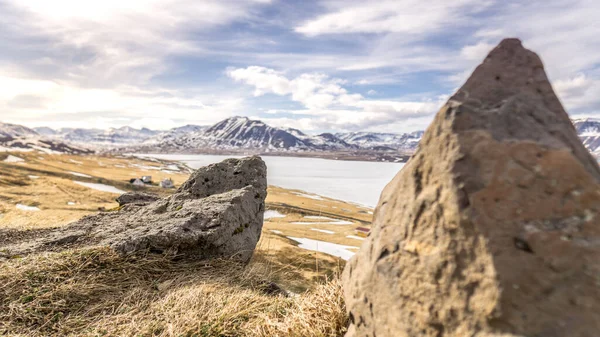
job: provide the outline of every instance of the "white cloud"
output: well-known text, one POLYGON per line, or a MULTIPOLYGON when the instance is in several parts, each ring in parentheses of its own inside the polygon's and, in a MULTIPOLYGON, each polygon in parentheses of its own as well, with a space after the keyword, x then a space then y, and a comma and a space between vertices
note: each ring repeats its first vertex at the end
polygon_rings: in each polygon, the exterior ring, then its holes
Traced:
POLYGON ((479 64, 495 46, 495 44, 490 43, 482 41, 474 45, 469 45, 462 48, 460 53, 463 58, 470 61, 478 61, 479 64))
POLYGON ((296 32, 311 36, 316 36, 326 34, 355 33, 385 33, 422 34, 434 32, 448 25, 461 25, 467 23, 462 19, 488 6, 489 1, 469 0, 458 0, 454 1, 436 0, 427 1, 413 0, 395 0, 393 1, 353 1, 333 2, 329 3, 330 12, 311 20, 295 28, 296 32))
MULTIPOLYGON (((558 94, 568 111, 573 112, 584 110, 600 112, 600 44, 594 42, 600 34, 600 27, 597 23, 600 10, 600 2, 587 0, 554 0, 545 2, 514 2, 507 6, 501 6, 491 17, 482 19, 481 28, 472 34, 477 43, 462 47, 461 56, 466 60, 471 60, 475 63, 468 69, 472 69, 485 54, 504 37, 516 36, 522 39, 525 46, 539 54, 544 62, 546 70, 558 94)), ((455 84, 458 79, 467 79, 463 71, 452 76, 455 84)))
POLYGON ((31 80, 0 75, 0 87, 6 88, 0 92, 0 107, 4 121, 36 126, 57 124, 74 127, 114 127, 126 124, 162 129, 175 125, 177 120, 182 121, 186 120, 201 124, 212 123, 233 114, 240 109, 242 103, 240 99, 200 97, 190 97, 174 90, 158 90, 154 91, 144 90, 135 87, 121 86, 109 89, 82 88, 45 80, 31 80))
POLYGON ((254 96, 260 96, 270 92, 281 96, 290 95, 293 101, 299 102, 311 109, 323 109, 336 104, 348 104, 362 97, 359 95, 348 95, 346 90, 339 85, 343 82, 338 79, 331 79, 327 76, 323 74, 303 74, 291 80, 285 77, 283 73, 267 68, 256 66, 252 66, 245 68, 231 69, 227 72, 228 76, 236 81, 245 83, 255 87, 254 96))
POLYGON ((575 111, 587 108, 596 109, 596 112, 600 112, 600 79, 596 78, 590 78, 582 73, 570 78, 554 81, 553 86, 558 95, 566 106, 575 111))
MULTIPOLYGON (((295 119, 308 130, 321 130, 329 128, 344 130, 354 130, 393 124, 405 118, 414 117, 429 116, 440 107, 442 99, 416 101, 398 100, 373 100, 365 99, 362 95, 350 93, 340 85, 345 82, 322 74, 303 74, 291 79, 286 77, 284 73, 271 69, 257 66, 251 66, 246 68, 231 69, 226 73, 236 81, 248 84, 255 88, 254 95, 261 95, 270 93, 282 96, 289 96, 292 100, 304 104, 306 110, 288 110, 284 111, 270 110, 270 114, 284 113, 296 115, 304 115, 315 116, 310 118, 302 117, 295 119)), ((269 118, 277 125, 288 123, 287 127, 293 125, 287 118, 269 118)))
POLYGON ((157 75, 176 74, 177 66, 170 60, 173 56, 192 55, 198 57, 212 53, 202 40, 190 38, 189 33, 205 32, 238 21, 252 21, 257 10, 270 1, 218 0, 195 1, 191 0, 108 0, 98 1, 58 0, 54 1, 34 0, 0 0, 0 6, 4 12, 0 17, 0 44, 6 48, 0 58, 0 109, 4 121, 22 122, 29 125, 50 124, 93 126, 98 123, 110 126, 119 126, 126 123, 158 128, 164 128, 171 123, 212 122, 237 112, 241 107, 242 101, 233 90, 226 95, 220 94, 218 88, 177 87, 166 90, 153 80, 157 75), (29 54, 38 56, 28 61, 29 54), (106 116, 101 119, 95 115, 106 116))

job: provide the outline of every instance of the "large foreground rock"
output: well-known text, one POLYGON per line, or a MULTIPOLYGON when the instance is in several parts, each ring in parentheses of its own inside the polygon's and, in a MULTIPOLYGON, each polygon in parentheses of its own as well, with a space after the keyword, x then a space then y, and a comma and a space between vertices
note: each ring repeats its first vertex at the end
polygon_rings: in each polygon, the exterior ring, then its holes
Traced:
POLYGON ((519 40, 507 39, 494 49, 463 86, 438 113, 422 139, 419 151, 384 190, 375 213, 372 233, 345 269, 343 276, 345 298, 352 322, 348 336, 489 336, 493 335, 558 336, 599 336, 600 331, 600 170, 597 163, 582 146, 568 117, 548 82, 541 60, 536 54, 523 48, 519 40))
POLYGON ((241 159, 230 159, 197 170, 179 190, 171 196, 156 200, 154 196, 136 193, 124 195, 119 201, 123 206, 120 211, 101 213, 86 217, 63 228, 47 232, 34 240, 22 240, 0 243, 0 251, 7 255, 13 255, 45 250, 59 250, 72 247, 91 246, 109 246, 123 254, 144 251, 181 254, 201 258, 234 256, 241 260, 249 260, 260 237, 262 226, 267 184, 265 163, 257 156, 241 159))

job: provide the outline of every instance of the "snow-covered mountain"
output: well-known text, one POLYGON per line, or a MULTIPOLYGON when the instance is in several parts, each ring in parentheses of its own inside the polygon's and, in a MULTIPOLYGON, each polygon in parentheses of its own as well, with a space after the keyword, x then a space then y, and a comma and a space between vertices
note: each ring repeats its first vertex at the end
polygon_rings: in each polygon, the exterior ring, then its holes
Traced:
POLYGON ((156 131, 145 128, 139 129, 126 126, 119 128, 112 128, 107 130, 95 129, 69 128, 64 128, 56 130, 46 127, 34 128, 38 133, 52 139, 58 139, 80 144, 104 146, 132 144, 144 142, 148 139, 161 133, 160 131, 156 131))
POLYGON ((81 147, 71 145, 61 140, 51 139, 39 134, 35 130, 19 125, 4 123, 0 122, 0 151, 27 151, 36 150, 48 153, 69 153, 73 154, 92 153, 91 150, 81 147))
POLYGON ((574 119, 573 124, 582 142, 587 149, 591 152, 596 155, 600 155, 600 119, 590 118, 584 118, 580 119, 574 119))
POLYGON ((400 150, 406 150, 410 151, 415 150, 424 132, 422 131, 416 131, 414 132, 401 134, 387 133, 363 132, 337 133, 335 135, 339 138, 351 144, 357 145, 363 148, 380 149, 384 149, 386 148, 400 150))
POLYGON ((39 136, 37 132, 32 129, 20 125, 4 123, 0 122, 0 137, 20 137, 39 136))
POLYGON ((208 128, 184 134, 180 137, 167 139, 155 145, 160 149, 189 150, 207 149, 212 150, 227 150, 252 149, 266 151, 296 151, 327 150, 350 149, 357 147, 347 143, 330 134, 324 134, 313 136, 307 135, 298 130, 290 129, 283 129, 272 127, 259 120, 252 120, 246 117, 231 117, 215 124, 208 128))
MULTIPOLYGON (((124 151, 199 153, 238 152, 275 153, 339 152, 367 154, 374 153, 394 156, 398 154, 406 155, 415 151, 424 131, 417 131, 403 134, 368 132, 328 133, 309 135, 297 129, 272 127, 259 120, 252 120, 246 117, 230 117, 211 126, 186 125, 166 131, 158 131, 125 127, 106 130, 94 129, 63 129, 55 130, 45 127, 32 129, 18 125, 0 123, 0 146, 16 148, 64 149, 64 152, 82 152, 87 147, 108 148, 124 151)), ((600 119, 587 118, 572 120, 582 143, 594 154, 600 158, 600 119)))

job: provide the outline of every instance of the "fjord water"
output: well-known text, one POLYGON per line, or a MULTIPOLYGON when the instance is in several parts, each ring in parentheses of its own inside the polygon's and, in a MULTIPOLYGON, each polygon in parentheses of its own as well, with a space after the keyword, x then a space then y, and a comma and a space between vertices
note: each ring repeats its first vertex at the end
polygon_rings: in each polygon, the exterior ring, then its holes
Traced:
MULTIPOLYGON (((385 186, 405 164, 400 163, 353 161, 347 161, 310 158, 263 156, 262 158, 267 164, 269 185, 279 186, 285 188, 296 189, 336 199, 352 202, 375 208, 381 192, 385 186)), ((221 161, 236 156, 216 155, 166 155, 137 155, 141 157, 151 157, 182 162, 193 168, 197 168, 221 161)))

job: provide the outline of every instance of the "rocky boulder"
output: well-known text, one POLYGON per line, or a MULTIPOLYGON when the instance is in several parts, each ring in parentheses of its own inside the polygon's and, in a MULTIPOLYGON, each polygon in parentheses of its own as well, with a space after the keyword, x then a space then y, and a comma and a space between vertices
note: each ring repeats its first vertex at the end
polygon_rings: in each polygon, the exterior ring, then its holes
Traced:
POLYGON ((426 132, 415 155, 383 191, 375 214, 371 234, 345 268, 343 275, 344 292, 351 323, 347 336, 546 336, 597 336, 600 329, 600 170, 597 163, 583 147, 566 113, 548 81, 540 57, 524 48, 518 39, 508 39, 501 42, 441 109, 426 132))
POLYGON ((119 204, 119 206, 123 206, 127 204, 146 204, 157 200, 161 198, 152 194, 141 192, 128 192, 119 196, 116 200, 119 204))
POLYGON ((109 246, 123 254, 140 252, 170 253, 200 258, 221 257, 235 257, 243 261, 249 260, 260 237, 263 221, 267 185, 266 176, 266 165, 258 156, 239 159, 230 159, 197 170, 179 190, 171 196, 152 201, 153 196, 138 193, 126 194, 118 199, 123 206, 119 211, 101 213, 83 218, 65 227, 53 230, 34 240, 16 241, 0 243, 0 249, 6 256, 46 250, 61 250, 67 248, 90 246, 109 246))

